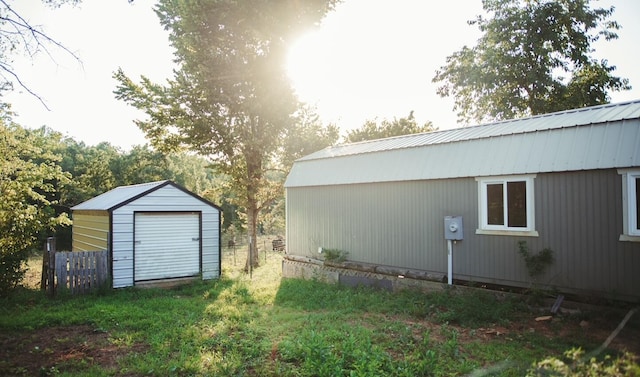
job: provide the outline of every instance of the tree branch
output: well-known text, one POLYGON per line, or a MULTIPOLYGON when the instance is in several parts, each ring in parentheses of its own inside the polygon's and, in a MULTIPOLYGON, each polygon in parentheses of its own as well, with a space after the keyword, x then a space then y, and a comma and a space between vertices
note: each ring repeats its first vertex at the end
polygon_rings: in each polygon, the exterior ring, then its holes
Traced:
POLYGON ((51 110, 46 104, 42 98, 42 97, 33 91, 25 84, 21 81, 18 75, 9 68, 9 67, 2 63, 0 63, 0 70, 1 70, 7 73, 14 78, 15 82, 16 80, 20 86, 30 94, 33 96, 49 111, 51 110))
MULTIPOLYGON (((12 50, 18 45, 22 45, 26 53, 33 59, 41 50, 55 63, 56 61, 47 45, 51 45, 65 52, 75 59, 80 65, 84 69, 82 62, 79 56, 61 43, 43 32, 36 27, 32 25, 26 20, 8 4, 6 0, 0 0, 0 5, 7 9, 7 16, 0 17, 0 21, 11 26, 12 30, 0 29, 0 35, 8 39, 12 50)), ((0 70, 5 72, 27 92, 38 99, 46 109, 50 111, 50 109, 39 95, 20 79, 19 75, 14 70, 9 63, 0 61, 0 70)))

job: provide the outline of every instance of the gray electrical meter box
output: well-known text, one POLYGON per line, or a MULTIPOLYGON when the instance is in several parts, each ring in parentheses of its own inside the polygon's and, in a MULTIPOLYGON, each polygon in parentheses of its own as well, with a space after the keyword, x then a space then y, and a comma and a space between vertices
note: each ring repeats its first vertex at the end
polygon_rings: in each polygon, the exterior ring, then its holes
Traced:
POLYGON ((444 221, 444 234, 446 240, 463 240, 463 222, 461 216, 445 216, 444 221))

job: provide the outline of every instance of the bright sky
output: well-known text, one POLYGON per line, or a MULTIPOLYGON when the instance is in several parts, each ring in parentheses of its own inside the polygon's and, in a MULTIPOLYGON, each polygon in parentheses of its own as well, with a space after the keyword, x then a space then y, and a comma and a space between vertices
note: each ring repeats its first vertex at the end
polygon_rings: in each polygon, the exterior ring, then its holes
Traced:
MULTIPOLYGON (((477 28, 468 26, 466 22, 482 12, 481 0, 462 0, 435 2, 420 0, 346 0, 324 20, 319 31, 302 37, 292 52, 290 71, 301 98, 317 106, 323 121, 336 123, 344 130, 360 127, 367 119, 390 119, 407 116, 412 109, 420 124, 429 120, 441 129, 458 127, 451 99, 443 99, 435 94, 436 87, 431 81, 437 68, 445 64, 445 58, 465 45, 474 45, 479 35, 477 28)), ((15 120, 21 125, 34 128, 45 125, 90 145, 105 141, 126 149, 145 142, 144 137, 132 121, 145 115, 114 98, 115 81, 111 74, 120 67, 135 80, 142 74, 159 83, 172 75, 172 50, 152 8, 154 0, 136 0, 130 5, 127 0, 105 1, 86 0, 79 6, 51 10, 41 5, 41 0, 18 0, 12 6, 34 25, 41 25, 48 34, 76 53, 82 59, 82 65, 60 51, 52 50, 54 60, 42 53, 34 60, 17 56, 13 67, 26 84, 43 98, 50 110, 20 88, 4 97, 18 114, 15 120)), ((593 6, 615 5, 614 19, 622 25, 618 40, 597 44, 595 55, 617 66, 616 75, 629 78, 634 88, 630 91, 612 94, 612 103, 640 99, 640 22, 640 0, 603 0, 591 2, 593 6)))

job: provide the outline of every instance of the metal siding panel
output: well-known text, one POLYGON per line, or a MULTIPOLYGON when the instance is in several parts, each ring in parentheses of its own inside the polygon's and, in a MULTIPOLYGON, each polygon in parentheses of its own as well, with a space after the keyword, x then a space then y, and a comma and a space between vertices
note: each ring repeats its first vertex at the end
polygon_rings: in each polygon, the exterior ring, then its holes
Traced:
POLYGON ((629 297, 637 296, 637 288, 640 284, 640 278, 636 271, 640 263, 640 244, 617 241, 622 229, 621 178, 613 169, 590 171, 538 175, 536 179, 537 210, 536 215, 540 221, 539 226, 540 238, 528 240, 532 250, 536 252, 547 246, 555 252, 556 261, 542 282, 565 289, 577 289, 602 295, 611 295, 620 294, 629 297))
MULTIPOLYGON (((561 141, 562 137, 549 137, 551 134, 544 132, 540 132, 535 134, 538 143, 529 143, 529 152, 527 155, 527 161, 523 161, 523 165, 528 163, 528 167, 527 172, 537 172, 541 171, 543 167, 547 166, 553 169, 557 169, 558 155, 561 151, 563 147, 561 141)), ((566 133, 566 129, 562 129, 557 132, 561 134, 566 133)))
POLYGON ((539 283, 566 290, 638 298, 637 288, 640 284, 640 243, 618 241, 622 226, 621 178, 614 169, 603 170, 540 174, 534 179, 536 228, 540 237, 477 235, 478 217, 477 182, 473 179, 437 180, 319 187, 287 188, 287 244, 289 253, 317 257, 318 246, 345 249, 351 260, 446 273, 446 243, 443 236, 442 220, 445 215, 462 215, 464 223, 464 240, 454 245, 454 278, 463 278, 475 281, 526 287, 531 283, 524 261, 518 252, 517 242, 524 239, 533 253, 548 247, 553 250, 556 260, 547 273, 539 279, 539 283))
MULTIPOLYGON (((112 232, 112 263, 113 285, 114 288, 133 286, 133 233, 132 231, 128 233, 116 232, 112 232)), ((113 221, 112 228, 116 228, 115 218, 113 221)), ((129 229, 133 229, 132 225, 129 229)))
MULTIPOLYGON (((608 127, 606 125, 599 127, 590 127, 582 151, 582 166, 596 168, 600 168, 603 161, 601 160, 606 131, 608 127)), ((614 151, 607 151, 610 153, 614 151)))
POLYGON ((531 144, 526 142, 523 135, 514 135, 514 136, 506 140, 504 151, 505 154, 512 157, 498 162, 504 169, 513 171, 520 166, 526 165, 530 159, 528 158, 531 151, 531 144))
MULTIPOLYGON (((437 150, 433 150, 428 160, 430 163, 425 165, 425 169, 435 168, 440 170, 437 172, 432 173, 437 176, 442 176, 447 174, 447 170, 451 174, 455 174, 456 177, 463 177, 465 174, 465 170, 467 170, 469 161, 475 161, 478 157, 475 152, 477 152, 472 148, 468 148, 468 142, 459 142, 461 143, 450 144, 450 146, 455 146, 455 148, 451 148, 448 155, 444 158, 440 159, 436 152, 439 152, 437 150), (458 156, 460 160, 466 162, 462 164, 455 163, 455 158, 451 158, 454 156, 458 156), (438 161, 438 163, 433 163, 434 161, 438 161)), ((421 174, 425 176, 429 173, 425 171, 421 174)), ((440 150, 445 146, 439 146, 440 150)))
POLYGON ((349 252, 349 260, 441 272, 446 271, 446 244, 443 237, 442 221, 445 215, 460 214, 471 216, 467 204, 478 201, 473 179, 454 182, 436 181, 424 181, 385 183, 372 185, 349 185, 292 189, 287 189, 287 244, 289 253, 317 257, 317 247, 342 249, 349 252), (444 195, 450 200, 442 200, 444 195))
MULTIPOLYGON (((126 245, 130 248, 133 244, 133 238, 134 240, 133 231, 130 232, 120 232, 114 233, 113 240, 112 238, 112 243, 117 243, 122 245, 126 245)), ((133 230, 133 227, 130 228, 133 230)))
MULTIPOLYGON (((567 237, 563 243, 567 249, 558 251, 564 254, 562 269, 559 278, 560 284, 583 287, 591 280, 599 280, 603 277, 594 273, 597 255, 588 251, 596 246, 597 240, 593 238, 602 231, 599 226, 594 226, 598 220, 594 214, 594 207, 596 203, 591 182, 586 174, 567 174, 554 176, 558 182, 553 186, 563 185, 570 188, 565 217, 568 213, 568 224, 558 224, 558 229, 551 235, 558 238, 567 237)), ((557 216, 563 216, 560 212, 557 216)))
MULTIPOLYGON (((561 147, 558 150, 558 155, 556 161, 549 165, 553 167, 553 171, 567 171, 573 166, 580 166, 576 161, 576 155, 575 151, 576 145, 580 145, 586 141, 576 134, 576 128, 566 128, 552 135, 552 136, 559 139, 558 142, 561 147)), ((541 164, 539 167, 539 171, 548 171, 552 169, 545 169, 545 165, 541 164)))
POLYGON ((132 242, 133 238, 133 213, 127 216, 118 216, 112 215, 112 222, 111 226, 112 232, 112 242, 116 242, 120 240, 132 242), (132 219, 129 222, 129 216, 132 219))
POLYGON ((133 259, 118 259, 114 258, 112 262, 113 278, 113 287, 117 288, 133 286, 133 259))
POLYGON ((113 285, 114 288, 133 286, 133 214, 125 208, 119 208, 112 213, 112 263, 113 285))
MULTIPOLYGON (((505 159, 505 156, 510 156, 509 151, 513 149, 513 138, 499 137, 483 140, 483 144, 491 145, 490 153, 486 153, 490 151, 483 147, 482 152, 477 155, 479 156, 484 156, 475 160, 473 167, 469 167, 468 173, 479 170, 484 170, 486 175, 499 175, 506 169, 508 164, 513 163, 513 159, 511 158, 505 159), (491 157, 485 159, 484 155, 490 155, 491 157)), ((473 148, 479 152, 480 152, 480 148, 473 148)))
POLYGON ((611 159, 608 155, 614 154, 613 159, 615 162, 620 161, 618 155, 620 152, 620 148, 619 148, 623 133, 622 127, 611 127, 609 124, 602 128, 604 134, 600 140, 601 144, 598 149, 593 151, 594 157, 597 157, 597 168, 604 168, 607 160, 611 159))
POLYGON ((635 167, 640 166, 640 121, 628 120, 630 121, 624 121, 622 125, 622 134, 619 139, 620 143, 618 147, 615 151, 617 152, 615 156, 618 167, 635 167))
POLYGON ((91 251, 106 250, 108 246, 107 244, 109 229, 109 216, 107 212, 97 215, 90 215, 73 212, 72 240, 72 251, 91 251))
POLYGON ((219 262, 220 244, 221 240, 219 238, 220 231, 219 216, 218 209, 211 211, 202 212, 202 271, 203 279, 209 279, 218 278, 220 270, 219 262))
POLYGON ((112 212, 112 237, 114 268, 114 281, 121 275, 126 276, 129 283, 127 286, 133 286, 133 246, 134 236, 133 232, 134 228, 134 221, 133 212, 125 206, 118 209, 112 212), (120 260, 125 260, 129 262, 126 265, 129 269, 118 271, 115 270, 115 263, 120 260))

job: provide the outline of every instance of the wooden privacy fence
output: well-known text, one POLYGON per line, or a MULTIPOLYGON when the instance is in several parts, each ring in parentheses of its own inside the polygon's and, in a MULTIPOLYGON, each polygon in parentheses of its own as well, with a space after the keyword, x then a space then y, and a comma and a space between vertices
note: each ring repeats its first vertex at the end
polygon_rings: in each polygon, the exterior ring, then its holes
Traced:
POLYGON ((43 258, 43 267, 41 287, 44 290, 51 296, 64 290, 68 290, 72 294, 82 294, 98 288, 107 285, 109 281, 108 256, 108 251, 60 252, 55 251, 55 240, 48 239, 43 258))

